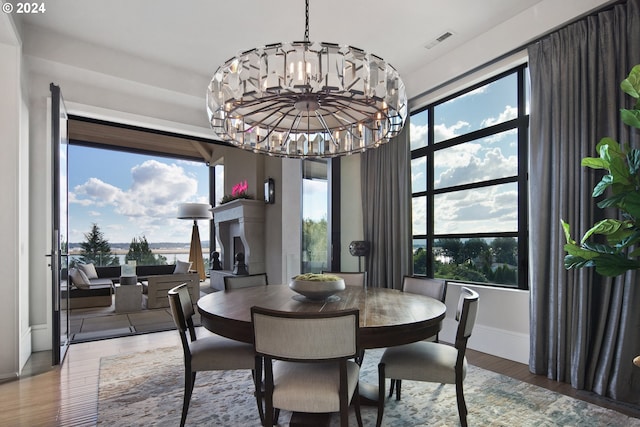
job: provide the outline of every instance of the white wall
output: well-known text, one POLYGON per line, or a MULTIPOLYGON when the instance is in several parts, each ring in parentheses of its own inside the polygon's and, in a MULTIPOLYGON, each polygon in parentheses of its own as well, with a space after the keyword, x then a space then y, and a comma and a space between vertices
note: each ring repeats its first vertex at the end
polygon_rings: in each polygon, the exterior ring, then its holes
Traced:
POLYGON ((481 286, 458 283, 449 283, 446 298, 447 313, 440 336, 441 341, 451 343, 455 342, 457 324, 455 317, 461 287, 466 286, 479 293, 479 305, 476 323, 471 337, 468 344, 469 348, 511 360, 527 364, 529 359, 529 291, 481 286))
POLYGON ((479 36, 470 42, 448 52, 422 68, 402 77, 407 89, 409 98, 414 98, 496 59, 509 52, 516 50, 537 39, 542 35, 562 26, 567 22, 592 11, 612 1, 608 0, 541 0, 535 6, 504 22, 486 33, 479 36))
POLYGON ((28 223, 29 216, 28 191, 28 156, 29 152, 27 123, 28 115, 23 93, 23 69, 21 41, 16 31, 10 16, 3 14, 0 18, 0 91, 0 141, 2 141, 2 154, 0 158, 0 192, 3 196, 4 205, 0 212, 0 233, 2 240, 0 247, 0 269, 4 276, 0 284, 0 291, 3 297, 3 304, 0 313, 0 324, 2 325, 0 353, 0 378, 10 378, 18 375, 31 350, 30 341, 29 314, 28 298, 29 294, 29 271, 25 256, 29 250, 28 238, 29 234, 28 223))
MULTIPOLYGON (((341 240, 340 244, 341 264, 341 271, 358 271, 358 258, 351 255, 349 251, 349 245, 351 241, 364 239, 363 219, 361 197, 360 163, 360 155, 344 156, 341 159, 341 240)), ((362 258, 362 268, 365 268, 365 260, 362 258)))

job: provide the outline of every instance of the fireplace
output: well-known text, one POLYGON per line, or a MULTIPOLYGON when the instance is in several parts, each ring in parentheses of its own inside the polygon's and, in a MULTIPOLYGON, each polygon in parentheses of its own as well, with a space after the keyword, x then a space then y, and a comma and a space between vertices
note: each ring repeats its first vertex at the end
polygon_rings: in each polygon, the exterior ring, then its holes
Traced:
POLYGON ((214 278, 214 274, 220 276, 228 275, 233 269, 235 253, 239 251, 244 251, 246 265, 250 274, 265 273, 264 211, 264 202, 258 200, 238 199, 213 208, 213 216, 216 232, 216 236, 221 249, 220 260, 222 264, 223 271, 211 270, 211 286, 220 289, 219 284, 214 285, 214 281, 218 281, 219 277, 214 278))

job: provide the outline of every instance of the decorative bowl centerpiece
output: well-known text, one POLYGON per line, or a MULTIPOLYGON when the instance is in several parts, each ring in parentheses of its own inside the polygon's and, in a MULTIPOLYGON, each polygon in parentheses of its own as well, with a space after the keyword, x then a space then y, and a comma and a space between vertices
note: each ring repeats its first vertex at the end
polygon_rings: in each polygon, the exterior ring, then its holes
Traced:
POLYGON ((345 284, 343 279, 337 276, 329 274, 305 273, 294 277, 289 284, 289 287, 294 291, 311 300, 325 300, 337 293, 345 289, 345 284))

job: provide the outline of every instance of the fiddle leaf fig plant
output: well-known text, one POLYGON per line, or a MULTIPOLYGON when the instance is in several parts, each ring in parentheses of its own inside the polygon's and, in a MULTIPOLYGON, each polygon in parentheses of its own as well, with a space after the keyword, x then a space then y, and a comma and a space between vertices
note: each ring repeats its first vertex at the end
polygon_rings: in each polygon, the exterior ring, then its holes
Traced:
MULTIPOLYGON (((606 136, 595 146, 599 157, 585 157, 580 165, 594 169, 602 169, 609 171, 594 188, 592 197, 596 198, 601 196, 608 190, 610 195, 596 204, 600 208, 618 208, 619 218, 603 219, 586 231, 579 244, 571 238, 569 224, 561 220, 567 242, 564 248, 567 253, 564 259, 565 268, 572 269, 587 267, 595 267, 597 273, 606 276, 617 276, 629 270, 640 269, 640 204, 640 150, 623 145, 606 136), (603 236, 597 243, 593 240, 598 236, 603 236)), ((640 65, 636 65, 620 86, 623 91, 635 99, 636 103, 632 109, 621 109, 621 118, 625 124, 640 129, 640 65)))

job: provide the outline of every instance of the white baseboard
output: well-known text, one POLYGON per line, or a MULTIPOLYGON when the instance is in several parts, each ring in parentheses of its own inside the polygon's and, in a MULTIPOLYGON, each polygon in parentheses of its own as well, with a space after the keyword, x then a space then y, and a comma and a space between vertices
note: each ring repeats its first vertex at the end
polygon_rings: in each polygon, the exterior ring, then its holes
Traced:
MULTIPOLYGON (((530 346, 529 335, 483 325, 477 324, 473 328, 473 333, 468 343, 468 348, 478 351, 525 364, 529 364, 529 350, 530 346)), ((443 328, 440 334, 440 340, 446 342, 453 343, 455 338, 457 323, 454 319, 446 318, 443 323, 443 328)))
POLYGON ((52 349, 52 340, 51 331, 48 324, 41 324, 37 325, 31 325, 31 332, 32 352, 45 351, 52 349))
POLYGON ((19 371, 21 372, 24 366, 28 360, 31 355, 32 351, 32 341, 31 326, 24 331, 20 338, 19 351, 19 371))

